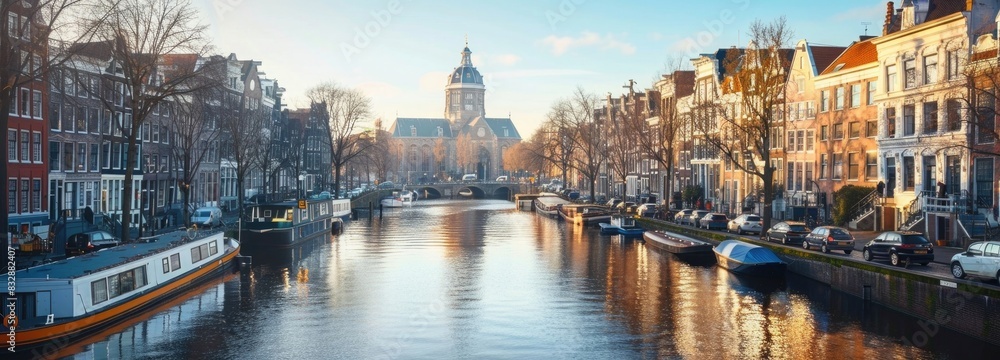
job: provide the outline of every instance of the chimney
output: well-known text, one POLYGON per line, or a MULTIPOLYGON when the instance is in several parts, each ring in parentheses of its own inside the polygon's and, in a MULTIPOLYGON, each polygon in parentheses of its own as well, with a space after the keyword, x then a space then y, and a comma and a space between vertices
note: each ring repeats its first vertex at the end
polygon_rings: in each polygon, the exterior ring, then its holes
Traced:
POLYGON ((884 21, 883 31, 883 35, 887 35, 895 31, 895 29, 894 2, 890 1, 886 5, 886 13, 884 21))

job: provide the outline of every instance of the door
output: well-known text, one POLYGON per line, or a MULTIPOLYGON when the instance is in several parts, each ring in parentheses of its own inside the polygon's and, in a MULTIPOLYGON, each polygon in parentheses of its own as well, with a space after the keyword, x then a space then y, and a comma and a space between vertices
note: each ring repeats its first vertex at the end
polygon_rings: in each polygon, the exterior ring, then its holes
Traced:
POLYGON ((993 158, 977 158, 975 161, 975 178, 976 206, 979 208, 984 208, 988 209, 992 208, 993 202, 993 158))
POLYGON ((886 167, 886 197, 893 197, 896 184, 896 174, 895 157, 890 156, 885 159, 886 167))
POLYGON ((959 194, 961 169, 959 156, 946 156, 946 167, 945 178, 946 190, 948 194, 959 194))
POLYGON ((37 291, 36 294, 36 298, 35 307, 36 311, 35 316, 46 316, 52 313, 51 310, 51 291, 37 291))
POLYGON ((922 190, 931 192, 935 191, 935 187, 937 182, 936 173, 936 156, 923 156, 923 174, 922 181, 923 183, 922 190))

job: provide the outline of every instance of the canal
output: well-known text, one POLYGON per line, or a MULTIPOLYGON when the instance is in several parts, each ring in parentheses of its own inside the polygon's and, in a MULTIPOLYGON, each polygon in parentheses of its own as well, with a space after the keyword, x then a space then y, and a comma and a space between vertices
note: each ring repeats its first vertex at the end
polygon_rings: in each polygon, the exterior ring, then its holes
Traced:
POLYGON ((576 227, 529 212, 515 210, 510 201, 433 200, 349 223, 344 234, 289 250, 254 254, 253 271, 217 279, 144 315, 77 344, 66 346, 60 354, 75 358, 216 359, 254 359, 571 358, 575 359, 684 358, 759 358, 782 359, 829 358, 985 358, 999 348, 834 291, 825 285, 790 274, 784 279, 748 279, 735 276, 708 263, 686 263, 636 240, 598 235, 598 229, 576 227))

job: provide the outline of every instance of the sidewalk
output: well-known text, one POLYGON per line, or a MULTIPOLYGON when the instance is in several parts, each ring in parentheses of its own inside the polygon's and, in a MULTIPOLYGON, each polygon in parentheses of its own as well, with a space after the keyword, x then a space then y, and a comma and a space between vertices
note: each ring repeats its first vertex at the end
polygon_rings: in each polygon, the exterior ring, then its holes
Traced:
MULTIPOLYGON (((966 251, 965 249, 956 247, 948 247, 938 246, 934 245, 934 252, 935 256, 934 263, 950 264, 951 259, 955 254, 966 251)), ((851 231, 855 238, 855 249, 860 252, 868 242, 878 236, 882 232, 864 231, 851 231)))

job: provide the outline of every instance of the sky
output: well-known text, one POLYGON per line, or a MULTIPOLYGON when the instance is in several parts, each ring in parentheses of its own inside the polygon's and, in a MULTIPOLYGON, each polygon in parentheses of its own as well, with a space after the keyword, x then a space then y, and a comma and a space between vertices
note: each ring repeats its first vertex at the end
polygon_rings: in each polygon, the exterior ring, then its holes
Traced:
POLYGON ((802 38, 812 44, 846 46, 865 34, 880 35, 886 6, 884 1, 858 0, 818 1, 754 0, 640 1, 555 0, 460 1, 454 0, 285 0, 192 0, 202 17, 217 53, 263 62, 259 69, 286 89, 284 101, 291 108, 307 107, 306 90, 326 81, 361 90, 373 100, 373 119, 381 118, 387 128, 396 117, 443 117, 446 76, 458 65, 467 39, 474 64, 483 75, 487 90, 485 103, 487 117, 510 117, 525 140, 541 125, 554 102, 569 97, 578 86, 594 94, 618 96, 628 91, 624 84, 635 79, 637 90, 649 88, 670 63, 680 60, 687 66, 696 55, 731 46, 745 46, 749 26, 754 20, 770 21, 784 15, 794 36, 789 48, 802 38))

